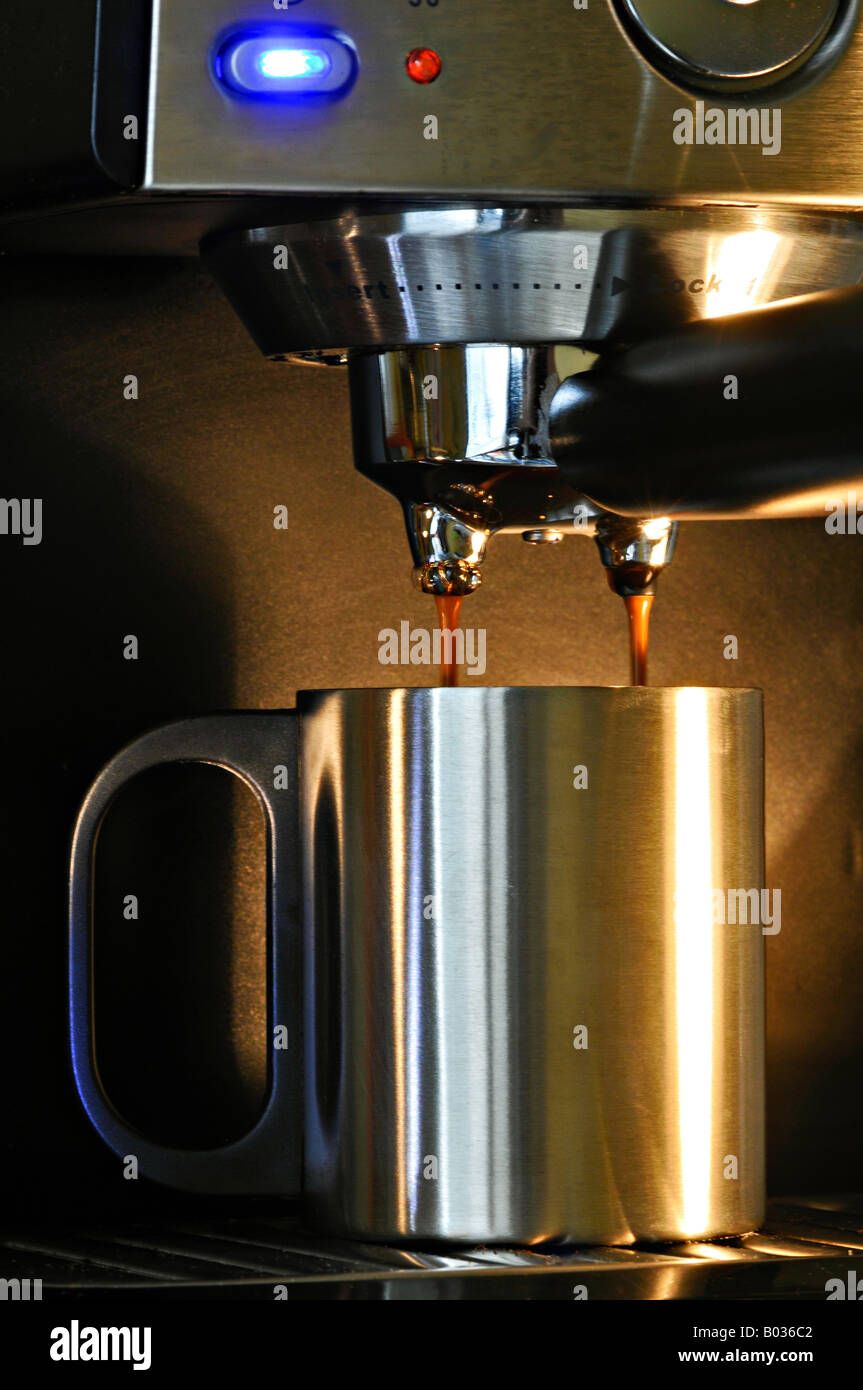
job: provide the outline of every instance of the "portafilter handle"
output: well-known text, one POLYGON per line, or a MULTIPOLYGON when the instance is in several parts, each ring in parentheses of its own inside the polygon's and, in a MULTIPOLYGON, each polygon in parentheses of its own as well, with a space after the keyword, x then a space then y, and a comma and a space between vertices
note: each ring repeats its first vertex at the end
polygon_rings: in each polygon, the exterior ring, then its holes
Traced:
POLYGON ((592 369, 563 381, 551 405, 550 439, 552 456, 569 483, 601 507, 629 517, 712 518, 822 515, 848 489, 863 489, 863 289, 855 288, 795 299, 716 320, 704 320, 600 359, 592 369))

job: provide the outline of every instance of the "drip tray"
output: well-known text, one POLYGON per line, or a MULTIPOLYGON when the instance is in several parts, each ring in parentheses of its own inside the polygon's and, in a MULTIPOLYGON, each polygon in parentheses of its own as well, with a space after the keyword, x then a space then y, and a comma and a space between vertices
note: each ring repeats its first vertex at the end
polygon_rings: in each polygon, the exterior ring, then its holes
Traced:
POLYGON ((804 1199, 771 1204, 762 1232, 723 1241, 654 1247, 567 1249, 480 1248, 399 1248, 321 1238, 303 1231, 293 1217, 263 1212, 254 1215, 154 1218, 146 1224, 78 1224, 9 1234, 0 1240, 4 1278, 42 1279, 42 1299, 80 1299, 112 1297, 275 1299, 274 1285, 284 1285, 289 1299, 377 1300, 574 1299, 583 1285, 590 1300, 825 1299, 825 1282, 863 1266, 863 1196, 804 1199))

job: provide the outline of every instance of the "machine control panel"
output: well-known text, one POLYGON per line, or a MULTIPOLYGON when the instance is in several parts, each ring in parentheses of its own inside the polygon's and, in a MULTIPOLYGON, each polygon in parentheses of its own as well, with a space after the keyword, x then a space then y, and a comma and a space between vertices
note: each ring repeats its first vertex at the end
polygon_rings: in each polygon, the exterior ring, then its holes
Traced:
POLYGON ((863 41, 858 0, 565 0, 303 0, 152 0, 143 191, 188 194, 228 193, 464 200, 739 200, 863 207, 863 41))

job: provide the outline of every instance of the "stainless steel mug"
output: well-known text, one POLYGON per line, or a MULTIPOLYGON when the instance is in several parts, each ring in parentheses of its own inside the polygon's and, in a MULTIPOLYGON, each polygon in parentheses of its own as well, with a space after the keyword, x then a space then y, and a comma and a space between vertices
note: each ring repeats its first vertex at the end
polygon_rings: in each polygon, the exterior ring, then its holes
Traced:
POLYGON ((750 690, 683 688, 421 688, 303 693, 296 712, 195 719, 152 732, 119 755, 94 783, 75 828, 71 881, 72 1052, 79 1091, 96 1128, 119 1154, 136 1154, 143 1174, 198 1192, 305 1193, 309 1220, 327 1230, 371 1239, 583 1244, 685 1240, 744 1232, 761 1223, 764 1200, 764 956, 762 926, 724 904, 757 904, 764 884, 762 695, 750 690), (176 760, 203 760, 230 768, 254 788, 269 820, 271 1023, 287 1025, 290 1046, 272 1051, 270 1098, 254 1130, 238 1143, 206 1152, 165 1149, 129 1129, 103 1092, 94 1058, 91 955, 92 857, 99 824, 118 787, 146 766, 176 760), (288 766, 289 788, 272 773, 288 766))

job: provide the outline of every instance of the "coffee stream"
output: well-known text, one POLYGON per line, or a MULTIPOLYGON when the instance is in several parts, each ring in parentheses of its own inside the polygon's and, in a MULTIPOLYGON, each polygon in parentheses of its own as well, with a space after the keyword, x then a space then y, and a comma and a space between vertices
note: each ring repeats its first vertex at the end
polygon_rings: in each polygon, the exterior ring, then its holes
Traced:
MULTIPOLYGON (((650 615, 654 596, 650 594, 630 595, 624 598, 629 622, 631 677, 632 685, 645 686, 648 680, 648 647, 650 615)), ((442 634, 455 633, 458 629, 463 596, 436 595, 435 599, 438 612, 439 625, 442 634)), ((459 684, 459 669, 455 659, 456 647, 454 639, 442 641, 441 654, 440 685, 453 688, 459 684)))
POLYGON ((439 624, 442 636, 440 682, 442 686, 455 687, 459 682, 459 673, 456 658, 456 644, 451 636, 448 642, 445 635, 449 633, 453 634, 458 630, 460 612, 463 600, 462 595, 435 595, 439 624))
POLYGON ((649 621, 653 598, 652 594, 626 596, 624 600, 629 621, 631 670, 632 685, 642 686, 647 685, 649 621))

